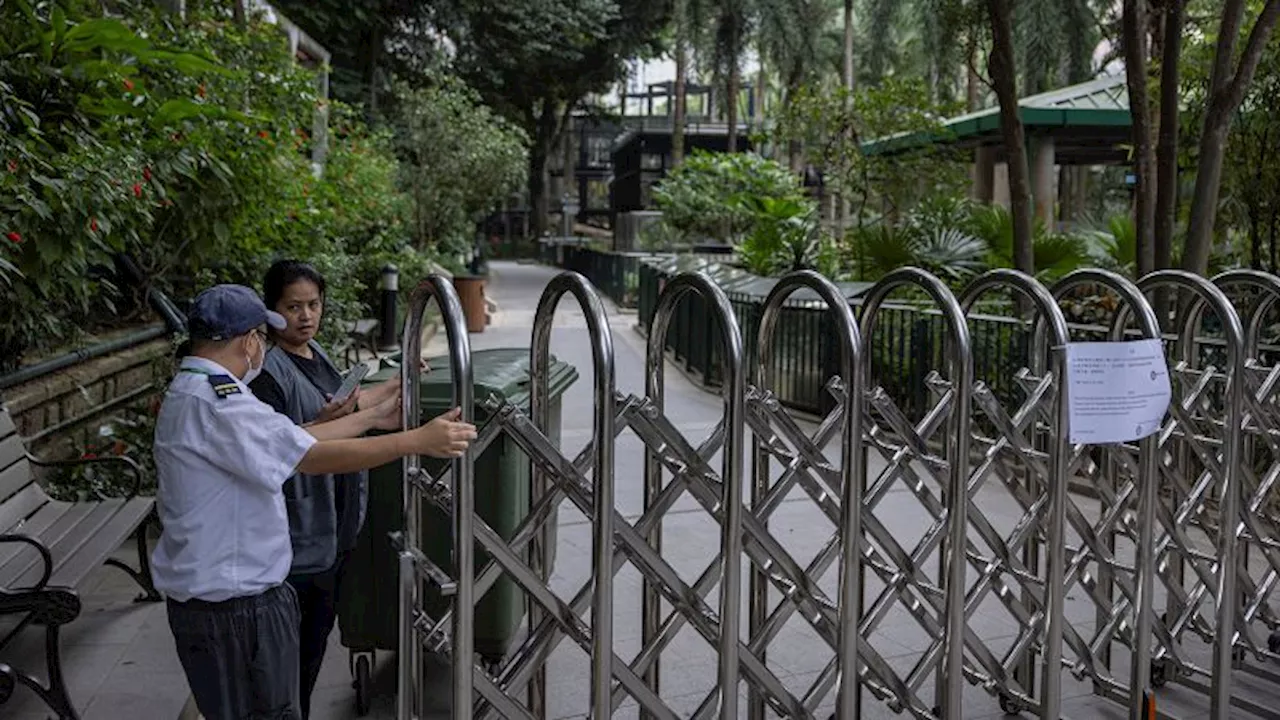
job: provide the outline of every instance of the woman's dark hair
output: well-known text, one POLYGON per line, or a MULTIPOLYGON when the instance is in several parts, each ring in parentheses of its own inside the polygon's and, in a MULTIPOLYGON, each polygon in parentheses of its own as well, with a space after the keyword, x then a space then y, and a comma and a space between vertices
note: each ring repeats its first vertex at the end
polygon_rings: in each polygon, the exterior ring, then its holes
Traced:
POLYGON ((322 300, 325 296, 326 286, 324 278, 311 264, 296 260, 285 259, 275 262, 267 271, 264 278, 264 303, 268 309, 275 310, 277 304, 288 287, 301 280, 305 280, 315 284, 322 300))

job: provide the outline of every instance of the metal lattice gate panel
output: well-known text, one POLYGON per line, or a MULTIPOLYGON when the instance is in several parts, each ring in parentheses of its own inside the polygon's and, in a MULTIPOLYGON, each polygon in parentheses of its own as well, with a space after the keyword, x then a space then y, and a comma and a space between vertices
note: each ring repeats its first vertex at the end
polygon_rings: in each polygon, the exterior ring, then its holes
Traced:
MULTIPOLYGON (((939 279, 916 269, 892 272, 868 292, 857 314, 829 281, 811 272, 794 273, 776 284, 763 306, 752 368, 727 296, 702 273, 680 274, 662 290, 649 332, 643 395, 617 392, 612 337, 602 302, 582 277, 565 272, 550 283, 535 314, 530 407, 490 397, 487 421, 467 458, 430 478, 415 457, 406 463, 406 524, 401 539, 402 596, 399 718, 424 717, 424 653, 451 660, 454 718, 546 718, 549 659, 567 641, 589 657, 590 716, 610 717, 630 704, 650 718, 860 717, 864 698, 912 718, 956 720, 965 716, 965 685, 978 685, 1007 709, 1055 719, 1066 716, 1064 685, 1072 679, 1090 684, 1095 695, 1122 704, 1131 720, 1147 719, 1164 681, 1202 691, 1213 720, 1228 717, 1233 707, 1268 716, 1267 709, 1237 693, 1229 673, 1234 664, 1262 683, 1280 680, 1268 665, 1280 659, 1280 617, 1270 603, 1280 582, 1280 516, 1272 499, 1280 474, 1280 363, 1261 357, 1258 319, 1280 300, 1280 279, 1242 271, 1216 281, 1255 292, 1248 332, 1222 290, 1203 279, 1167 270, 1134 283, 1106 271, 1077 271, 1049 289, 1021 273, 996 270, 977 279, 957 298, 939 279), (1066 440, 1065 345, 1074 338, 1059 305, 1084 286, 1118 298, 1106 340, 1162 336, 1148 296, 1163 288, 1189 295, 1179 332, 1164 334, 1173 353, 1174 404, 1160 432, 1137 443, 1074 447, 1066 440), (711 309, 721 362, 723 415, 708 437, 695 444, 665 408, 664 332, 686 297, 711 309), (838 372, 826 382, 834 407, 807 431, 771 390, 775 332, 784 307, 826 308, 834 329, 838 372), (583 308, 592 345, 594 411, 591 442, 572 458, 562 452, 549 431, 547 374, 551 319, 565 293, 583 308), (891 294, 912 287, 933 305, 938 352, 912 362, 928 370, 909 408, 894 401, 873 365, 877 320, 891 294), (1033 309, 1028 356, 1009 380, 1012 393, 975 380, 970 312, 992 290, 1013 290, 1033 309), (535 472, 529 514, 505 538, 474 513, 473 459, 501 437, 528 456, 535 472), (475 605, 503 576, 516 582, 530 605, 527 631, 506 657, 486 663, 474 655, 475 605), (715 653, 715 685, 678 713, 658 668, 684 632, 715 653), (550 579, 551 523, 568 506, 589 519, 593 557, 589 574, 557 592, 550 579), (681 574, 664 547, 663 522, 676 512, 699 512, 714 526, 719 542, 698 573, 681 574), (616 441, 625 434, 644 445, 644 473, 627 472, 625 482, 643 482, 643 508, 629 518, 614 503, 616 441), (614 640, 615 578, 624 568, 640 577, 640 634, 631 653, 614 640), (455 543, 451 567, 436 567, 424 554, 415 517, 431 505, 452 518, 455 543), (773 661, 783 639, 798 627, 810 638, 817 671, 800 681, 773 661), (787 545, 782 510, 829 528, 804 552, 787 545), (422 602, 428 587, 452 600, 440 617, 428 615, 422 602), (905 627, 922 638, 908 657, 891 638, 905 627), (1202 340, 1206 310, 1225 336, 1218 345, 1202 340), (1067 492, 1071 481, 1091 488, 1094 498, 1067 492)), ((403 343, 407 353, 421 352, 421 316, 431 299, 440 303, 449 339, 456 404, 472 406, 468 340, 450 284, 434 277, 415 296, 403 343)), ((418 424, 418 368, 404 364, 407 428, 418 424)))

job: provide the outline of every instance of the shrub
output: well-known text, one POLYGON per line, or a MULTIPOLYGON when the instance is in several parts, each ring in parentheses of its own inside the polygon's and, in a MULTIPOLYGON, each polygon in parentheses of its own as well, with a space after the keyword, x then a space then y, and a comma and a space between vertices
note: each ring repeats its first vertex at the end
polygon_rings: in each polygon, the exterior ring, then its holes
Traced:
POLYGON ((663 213, 663 221, 687 238, 713 238, 725 243, 737 244, 752 231, 759 216, 754 201, 807 202, 797 177, 783 166, 753 153, 714 153, 698 150, 688 157, 653 189, 654 200, 663 213))
POLYGON ((329 332, 339 331, 340 321, 363 313, 364 286, 381 263, 394 258, 411 270, 425 267, 433 248, 422 244, 409 254, 408 198, 399 188, 399 166, 390 134, 370 131, 350 108, 331 103, 328 163, 318 178, 309 157, 314 114, 325 105, 317 94, 314 74, 295 63, 280 29, 254 17, 244 28, 232 21, 229 3, 211 0, 192 7, 182 23, 148 3, 124 4, 124 18, 94 17, 102 9, 88 4, 71 9, 22 1, 0 5, 0 302, 0 370, 17 366, 24 355, 51 350, 87 332, 134 321, 146 310, 139 293, 113 285, 112 255, 130 252, 151 281, 180 297, 211 282, 238 282, 256 287, 268 263, 284 255, 312 260, 331 277, 329 332))

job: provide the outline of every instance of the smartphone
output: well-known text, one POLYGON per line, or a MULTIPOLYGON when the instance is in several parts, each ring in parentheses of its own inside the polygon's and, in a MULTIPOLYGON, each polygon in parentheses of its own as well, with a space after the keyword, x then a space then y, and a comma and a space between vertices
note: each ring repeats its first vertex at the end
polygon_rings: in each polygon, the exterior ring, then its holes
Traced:
POLYGON ((346 401, 359 385, 369 372, 369 366, 364 363, 360 363, 348 371, 341 386, 333 396, 331 400, 339 404, 346 401))

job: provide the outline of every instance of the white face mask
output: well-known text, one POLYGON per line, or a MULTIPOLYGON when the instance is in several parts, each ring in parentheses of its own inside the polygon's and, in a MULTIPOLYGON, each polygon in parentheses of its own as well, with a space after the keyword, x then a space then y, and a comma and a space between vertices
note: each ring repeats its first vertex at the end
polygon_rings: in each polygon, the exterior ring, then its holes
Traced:
POLYGON ((262 363, 255 368, 253 364, 251 355, 246 355, 246 359, 248 364, 248 369, 242 380, 246 385, 250 383, 260 375, 263 369, 265 362, 265 345, 262 340, 260 335, 255 332, 254 336, 263 347, 262 359, 262 363))

